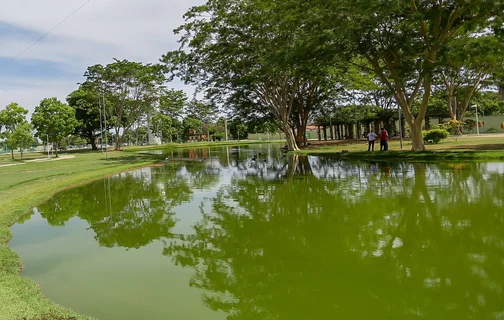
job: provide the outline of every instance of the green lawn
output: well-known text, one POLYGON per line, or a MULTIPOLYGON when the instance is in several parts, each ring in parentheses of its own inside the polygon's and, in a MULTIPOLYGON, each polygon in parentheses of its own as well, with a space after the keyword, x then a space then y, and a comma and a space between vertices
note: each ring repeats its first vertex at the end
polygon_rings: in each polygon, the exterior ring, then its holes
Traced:
POLYGON ((343 158, 382 159, 431 160, 440 159, 481 160, 504 159, 504 135, 500 136, 467 137, 451 137, 438 144, 427 144, 425 152, 410 152, 411 144, 409 141, 403 141, 403 148, 401 149, 399 140, 393 140, 389 141, 389 151, 385 152, 379 152, 379 141, 376 142, 375 148, 375 152, 367 152, 368 142, 362 139, 359 143, 354 141, 342 142, 332 145, 317 145, 321 142, 314 141, 309 147, 295 153, 312 155, 323 154, 332 154, 337 155, 343 158), (349 153, 342 153, 343 149, 349 153))
MULTIPOLYGON (((66 309, 56 305, 44 297, 39 286, 28 278, 19 276, 22 264, 19 258, 7 245, 11 237, 9 227, 17 221, 19 217, 38 204, 48 200, 52 196, 63 189, 86 183, 102 177, 130 169, 152 164, 160 160, 154 156, 120 152, 111 152, 109 161, 106 161, 103 153, 85 153, 75 154, 75 158, 57 161, 35 162, 5 167, 0 167, 0 320, 29 319, 67 319, 73 315, 80 319, 90 319, 84 316, 78 316, 66 309)), ((12 163, 12 161, 1 159, 0 162, 7 162, 12 163)))
POLYGON ((123 149, 127 152, 133 152, 147 150, 156 150, 168 148, 181 148, 204 147, 215 147, 219 146, 242 145, 262 144, 273 143, 285 143, 285 140, 242 140, 238 141, 234 140, 234 141, 207 142, 181 143, 174 143, 158 146, 136 146, 126 147, 123 149))

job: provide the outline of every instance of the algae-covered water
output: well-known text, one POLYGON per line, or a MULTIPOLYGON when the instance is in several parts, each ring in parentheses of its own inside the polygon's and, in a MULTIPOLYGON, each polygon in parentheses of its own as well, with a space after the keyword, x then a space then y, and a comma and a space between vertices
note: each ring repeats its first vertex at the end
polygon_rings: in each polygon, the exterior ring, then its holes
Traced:
POLYGON ((169 161, 154 167, 124 173, 58 194, 12 228, 14 237, 10 244, 24 261, 24 274, 39 283, 49 298, 78 312, 102 319, 462 319, 504 319, 504 163, 396 163, 345 162, 329 157, 284 156, 275 145, 186 150, 167 155, 169 161))

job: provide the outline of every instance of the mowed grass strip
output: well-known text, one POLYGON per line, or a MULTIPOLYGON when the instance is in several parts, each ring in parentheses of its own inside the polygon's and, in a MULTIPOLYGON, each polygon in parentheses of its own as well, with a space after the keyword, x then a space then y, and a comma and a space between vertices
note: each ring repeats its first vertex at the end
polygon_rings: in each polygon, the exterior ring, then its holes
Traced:
POLYGON ((368 146, 368 142, 364 140, 357 141, 313 141, 310 146, 297 152, 297 154, 314 155, 336 155, 342 158, 371 159, 392 159, 415 160, 444 160, 449 159, 472 160, 495 160, 504 159, 504 135, 497 135, 487 137, 483 136, 479 137, 451 137, 437 144, 427 144, 425 152, 411 152, 411 142, 407 140, 403 140, 403 149, 400 148, 400 141, 396 139, 389 141, 389 151, 385 152, 380 152, 380 143, 376 140, 374 152, 367 152, 368 146), (349 153, 342 153, 345 149, 349 153))
MULTIPOLYGON (((31 162, 20 165, 0 167, 0 320, 33 319, 90 319, 86 316, 77 314, 52 302, 44 296, 40 287, 30 279, 19 274, 22 267, 22 263, 19 257, 7 246, 11 236, 9 228, 24 214, 37 205, 50 199, 54 194, 67 188, 88 183, 94 180, 110 175, 131 169, 153 164, 160 160, 153 155, 118 152, 111 152, 109 161, 105 160, 105 155, 101 153, 84 153, 74 154, 75 158, 56 161, 31 162)), ((40 153, 32 157, 44 157, 40 153)))

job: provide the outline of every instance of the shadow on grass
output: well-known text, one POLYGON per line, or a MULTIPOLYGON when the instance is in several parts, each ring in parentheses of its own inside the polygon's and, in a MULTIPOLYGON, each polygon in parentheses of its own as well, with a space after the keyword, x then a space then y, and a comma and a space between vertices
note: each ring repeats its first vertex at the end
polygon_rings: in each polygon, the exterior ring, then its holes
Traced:
POLYGON ((61 317, 46 315, 38 317, 37 317, 29 319, 30 318, 23 318, 23 320, 77 320, 77 318, 73 317, 61 317))
POLYGON ((479 145, 466 145, 456 146, 451 149, 467 150, 471 150, 488 151, 500 151, 500 150, 504 151, 504 144, 483 144, 479 145))
POLYGON ((99 160, 101 161, 108 162, 109 165, 126 164, 133 164, 141 162, 160 162, 165 160, 166 156, 161 154, 137 153, 132 153, 130 154, 117 156, 113 154, 109 156, 108 161, 105 154, 103 154, 103 158, 99 160))

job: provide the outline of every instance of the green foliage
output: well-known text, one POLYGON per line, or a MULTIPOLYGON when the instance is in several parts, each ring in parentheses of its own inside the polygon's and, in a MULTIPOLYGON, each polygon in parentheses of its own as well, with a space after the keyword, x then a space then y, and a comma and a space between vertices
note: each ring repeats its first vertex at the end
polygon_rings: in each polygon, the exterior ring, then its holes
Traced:
POLYGON ((6 141, 6 144, 13 150, 19 148, 21 151, 21 158, 23 157, 23 153, 24 149, 31 147, 36 143, 36 139, 34 137, 32 132, 33 128, 31 124, 24 122, 16 127, 14 131, 6 141))
POLYGON ((449 137, 449 133, 447 130, 443 129, 432 129, 427 131, 423 131, 423 140, 426 142, 431 142, 432 140, 432 143, 437 144, 441 141, 449 137))
MULTIPOLYGON (((247 1, 233 0, 229 1, 215 0, 208 0, 206 4, 191 8, 186 14, 186 23, 177 29, 181 36, 182 50, 167 53, 162 60, 170 72, 188 82, 198 86, 212 101, 221 103, 249 115, 258 116, 270 116, 280 123, 284 131, 292 132, 288 122, 297 119, 293 122, 299 130, 305 125, 313 108, 325 97, 326 92, 335 87, 333 80, 337 75, 334 61, 340 56, 334 54, 333 49, 328 43, 331 35, 320 29, 323 25, 311 19, 321 19, 321 8, 310 3, 291 0, 279 1, 257 0, 247 1)), ((288 143, 291 148, 297 148, 293 135, 288 134, 288 143)))
MULTIPOLYGON (((110 110, 110 108, 103 108, 100 111, 102 101, 100 101, 100 96, 97 88, 88 83, 80 85, 78 89, 69 94, 67 98, 67 102, 76 112, 76 119, 80 122, 75 131, 75 132, 88 141, 85 143, 91 143, 93 150, 97 149, 95 140, 99 137, 102 132, 101 130, 105 131, 108 129, 112 128, 111 122, 107 122, 107 128, 103 128, 104 122, 100 122, 100 115, 106 110, 110 110)), ((110 114, 106 116, 110 118, 110 114)))
POLYGON ((167 89, 169 90, 163 90, 161 95, 159 99, 159 109, 162 114, 168 116, 172 118, 176 118, 181 116, 183 110, 186 105, 187 101, 187 97, 185 93, 181 90, 167 89))
POLYGON ((433 74, 439 62, 439 57, 449 41, 462 35, 468 34, 487 22, 502 15, 503 1, 474 2, 466 1, 424 1, 420 0, 404 1, 364 0, 341 0, 333 2, 333 10, 329 10, 332 19, 326 17, 325 21, 333 27, 334 41, 345 46, 347 50, 367 60, 373 71, 387 88, 395 94, 396 101, 409 121, 413 138, 413 150, 424 150, 421 140, 420 124, 424 119, 429 102, 432 85, 433 74), (419 97, 422 101, 416 111, 411 108, 419 97), (344 23, 339 19, 346 18, 344 23))
POLYGON ((504 100, 501 100, 497 92, 489 91, 481 91, 477 94, 476 94, 473 102, 478 105, 478 110, 482 112, 486 115, 504 115, 504 100))
MULTIPOLYGON (((116 137, 115 148, 119 149, 128 133, 137 122, 145 119, 149 113, 152 113, 154 104, 161 101, 163 96, 166 92, 164 86, 166 79, 163 72, 163 68, 159 65, 145 64, 138 62, 131 62, 127 60, 118 60, 116 58, 114 62, 105 66, 101 65, 89 66, 85 74, 86 80, 85 85, 91 87, 102 95, 105 102, 106 114, 109 115, 108 120, 113 127, 116 137)), ((167 105, 163 101, 163 106, 167 105)))
POLYGON ((432 129, 441 129, 446 131, 452 134, 457 134, 459 131, 463 123, 461 121, 455 120, 450 120, 448 121, 432 127, 432 129))
POLYGON ((445 108, 448 107, 451 118, 462 119, 471 104, 482 88, 491 84, 491 79, 495 70, 503 69, 504 63, 504 59, 502 53, 504 47, 494 34, 489 34, 483 35, 479 33, 466 34, 462 33, 449 42, 443 51, 441 51, 440 62, 436 70, 435 80, 438 88, 443 90, 445 95, 445 108))
POLYGON ((11 103, 5 107, 5 109, 0 111, 0 138, 7 138, 8 135, 14 132, 17 126, 25 122, 26 122, 26 116, 29 111, 20 106, 16 103, 11 103), (2 126, 4 131, 2 134, 2 126))
POLYGON ((63 103, 53 97, 54 98, 46 98, 42 100, 35 110, 32 116, 32 123, 37 132, 37 136, 43 141, 46 141, 46 137, 48 137, 50 142, 56 144, 56 156, 58 147, 63 140, 73 133, 74 133, 79 124, 79 123, 75 117, 75 109, 66 104, 63 103))
POLYGON ((497 133, 500 131, 494 127, 490 127, 487 131, 487 133, 497 133))
POLYGON ((11 150, 11 155, 14 160, 14 149, 18 147, 19 141, 17 140, 21 137, 19 135, 22 131, 18 132, 18 137, 11 139, 12 134, 16 131, 17 127, 21 125, 26 123, 26 116, 29 111, 23 108, 16 103, 11 103, 5 107, 5 109, 0 111, 0 139, 5 139, 5 143, 11 150))
POLYGON ((183 140, 187 141, 191 136, 200 135, 203 133, 203 121, 200 119, 193 116, 189 116, 185 118, 184 119, 182 123, 183 131, 183 140))
MULTIPOLYGON (((477 125, 475 120, 473 119, 465 119, 463 122, 463 126, 464 130, 469 131, 473 130, 477 125)), ((483 122, 481 121, 479 121, 478 126, 481 128, 483 126, 483 122)))

